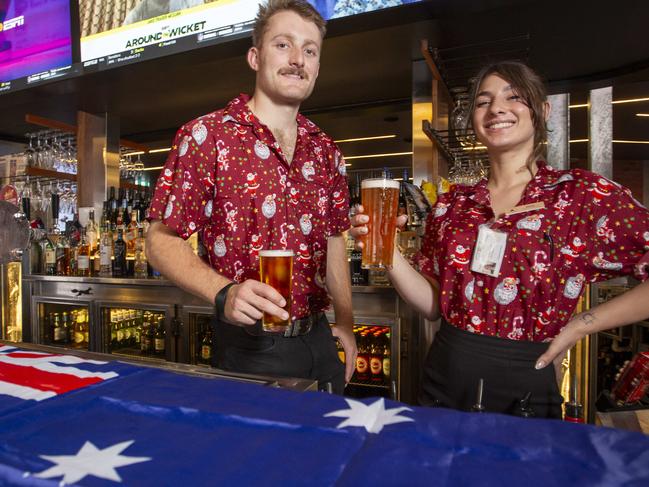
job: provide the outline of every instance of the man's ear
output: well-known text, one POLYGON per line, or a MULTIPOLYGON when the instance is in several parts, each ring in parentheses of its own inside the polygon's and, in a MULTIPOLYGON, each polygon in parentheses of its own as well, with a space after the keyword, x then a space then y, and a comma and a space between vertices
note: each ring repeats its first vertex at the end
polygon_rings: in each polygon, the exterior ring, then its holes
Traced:
POLYGON ((253 46, 248 50, 247 55, 247 61, 249 65, 254 71, 258 71, 259 67, 259 50, 258 48, 253 46))

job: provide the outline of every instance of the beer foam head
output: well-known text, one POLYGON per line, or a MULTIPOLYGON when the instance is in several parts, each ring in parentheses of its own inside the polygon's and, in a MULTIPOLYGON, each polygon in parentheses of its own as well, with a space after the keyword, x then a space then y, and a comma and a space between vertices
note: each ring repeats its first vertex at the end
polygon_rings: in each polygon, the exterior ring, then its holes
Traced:
POLYGON ((295 255, 294 254, 293 250, 260 250, 259 252, 259 256, 262 257, 292 257, 295 255))
POLYGON ((374 188, 385 189, 399 189, 400 185, 399 181, 394 180, 390 179, 377 178, 373 179, 366 179, 361 181, 361 189, 370 189, 374 188))

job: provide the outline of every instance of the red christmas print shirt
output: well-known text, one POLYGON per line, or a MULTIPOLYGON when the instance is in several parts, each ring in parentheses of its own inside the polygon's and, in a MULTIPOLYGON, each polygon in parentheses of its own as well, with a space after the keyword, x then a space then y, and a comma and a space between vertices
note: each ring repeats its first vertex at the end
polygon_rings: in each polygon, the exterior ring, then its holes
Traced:
POLYGON ((199 231, 211 266, 219 273, 237 282, 259 278, 259 251, 263 249, 291 249, 295 253, 293 270, 292 313, 294 319, 325 309, 330 303, 325 289, 327 238, 349 228, 348 190, 344 159, 332 139, 302 115, 297 116, 298 133, 293 160, 289 165, 270 129, 257 119, 247 106, 248 95, 240 95, 223 109, 201 117, 186 124, 178 131, 170 154, 157 184, 148 217, 158 219, 185 239, 199 231))
POLYGON ((584 170, 557 171, 540 161, 539 170, 527 186, 518 206, 542 202, 543 208, 503 216, 495 222, 485 178, 474 186, 456 186, 454 190, 441 196, 427 221, 426 234, 418 260, 421 271, 440 282, 440 303, 442 316, 452 325, 471 332, 516 340, 535 341, 548 341, 557 335, 570 319, 587 282, 596 282, 624 275, 635 275, 642 280, 646 279, 649 260, 649 212, 633 198, 630 192, 616 183, 584 170), (507 245, 499 275, 495 277, 470 271, 471 261, 480 225, 489 223, 492 229, 507 232, 507 245))

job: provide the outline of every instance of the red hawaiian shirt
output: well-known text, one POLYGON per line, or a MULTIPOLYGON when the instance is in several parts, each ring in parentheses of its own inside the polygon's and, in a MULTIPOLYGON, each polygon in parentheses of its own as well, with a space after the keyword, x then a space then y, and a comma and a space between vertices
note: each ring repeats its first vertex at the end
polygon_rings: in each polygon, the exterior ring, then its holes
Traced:
POLYGON ((148 216, 161 221, 185 239, 195 232, 200 231, 210 264, 219 273, 237 282, 259 278, 259 251, 263 249, 292 249, 295 253, 293 273, 292 314, 294 319, 325 309, 330 302, 325 289, 327 238, 349 228, 348 190, 344 159, 332 139, 305 117, 297 115, 298 133, 293 161, 289 164, 269 128, 262 124, 247 107, 248 95, 240 95, 223 109, 198 118, 180 128, 162 173, 158 180, 148 216))
POLYGON ((572 316, 585 284, 634 273, 643 280, 647 277, 646 268, 649 262, 649 212, 633 198, 628 190, 611 181, 584 170, 557 171, 540 161, 539 170, 527 186, 518 206, 535 203, 540 208, 521 213, 506 215, 495 221, 485 178, 474 186, 458 186, 450 192, 441 196, 427 221, 426 234, 419 257, 421 271, 439 281, 441 313, 450 324, 466 331, 516 340, 535 341, 548 341, 558 334, 572 316), (492 229, 507 232, 507 245, 498 277, 470 271, 479 226, 489 223, 492 229))

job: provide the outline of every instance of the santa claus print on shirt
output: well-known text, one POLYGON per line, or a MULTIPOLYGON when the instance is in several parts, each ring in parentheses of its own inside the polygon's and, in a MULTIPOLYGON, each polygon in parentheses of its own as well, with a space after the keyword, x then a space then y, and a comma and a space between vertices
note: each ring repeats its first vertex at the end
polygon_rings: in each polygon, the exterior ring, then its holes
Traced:
POLYGON ((497 285, 494 291, 494 298, 498 304, 507 305, 514 301, 517 295, 518 290, 517 286, 519 281, 516 277, 507 277, 501 282, 497 285))
POLYGON ((246 183, 244 185, 245 189, 244 191, 254 198, 256 195, 256 191, 259 187, 259 183, 257 181, 257 173, 247 173, 246 179, 246 183))
POLYGON ((305 180, 310 181, 312 181, 312 178, 315 174, 315 170, 314 165, 312 161, 306 161, 302 167, 301 171, 303 176, 305 180))
POLYGON ((623 268, 623 264, 618 262, 613 262, 605 260, 603 252, 600 251, 592 260, 593 265, 597 268, 605 270, 620 270, 623 268))
POLYGON ((192 135, 194 139, 199 146, 206 140, 207 136, 207 129, 202 121, 198 121, 192 128, 192 135))
POLYGON ((567 246, 562 247, 560 252, 565 256, 565 259, 568 264, 571 264, 585 248, 586 244, 578 237, 574 237, 571 243, 567 246))
POLYGON ((266 144, 259 140, 258 139, 255 143, 254 150, 255 153, 260 159, 265 160, 269 158, 270 154, 270 150, 268 146, 266 144))
POLYGON ((161 178, 161 182, 162 186, 169 187, 172 185, 173 179, 173 172, 170 168, 166 168, 163 173, 161 178))
POLYGON ((535 332, 539 333, 552 322, 552 318, 554 313, 555 308, 551 306, 547 307, 545 311, 539 312, 536 318, 535 323, 535 332))
POLYGON ((189 136, 185 135, 182 139, 179 145, 178 154, 181 158, 182 157, 188 152, 189 144, 189 140, 191 139, 189 136))
POLYGON ((259 252, 263 247, 263 243, 260 234, 255 234, 251 235, 251 244, 250 255, 255 259, 259 258, 258 257, 259 252))
POLYGON ((473 302, 475 279, 473 279, 466 285, 464 294, 468 302, 473 302))
POLYGON ((293 205, 298 205, 299 201, 299 194, 298 190, 294 187, 292 187, 289 192, 289 202, 293 205))
POLYGON ((455 250, 451 255, 450 253, 451 265, 461 272, 469 263, 470 257, 470 249, 461 245, 460 243, 455 246, 455 250))
POLYGON ((482 329, 482 323, 483 323, 482 319, 478 316, 472 316, 471 319, 471 324, 467 325, 467 331, 468 331, 472 333, 481 333, 482 329))
POLYGON ((308 262, 310 261, 312 257, 310 253, 306 244, 300 244, 299 248, 297 252, 297 256, 296 260, 299 262, 304 262, 302 263, 308 262))
POLYGON ((206 203, 204 211, 205 216, 208 218, 210 218, 212 214, 213 208, 213 202, 212 200, 208 200, 206 203))
POLYGON ((221 234, 217 236, 216 236, 213 250, 216 257, 223 257, 226 255, 227 251, 226 245, 224 240, 224 236, 225 235, 221 234))
POLYGON ((583 284, 585 281, 584 275, 580 273, 573 277, 569 277, 566 283, 563 294, 566 297, 570 299, 577 299, 580 295, 583 284))
POLYGON ((447 212, 448 208, 449 205, 445 203, 439 202, 438 202, 435 207, 434 212, 434 218, 437 218, 442 216, 447 212))
POLYGON ((610 195, 613 188, 613 184, 607 180, 603 178, 598 178, 596 182, 591 187, 586 190, 592 193, 595 203, 600 203, 602 200, 610 195))
POLYGON ((262 205, 262 214, 267 218, 271 218, 275 215, 276 211, 276 201, 275 203, 276 194, 272 194, 266 196, 264 201, 262 205))
POLYGON ((166 219, 170 217, 173 211, 173 206, 175 199, 176 201, 176 197, 175 195, 171 195, 168 200, 163 217, 166 219))
POLYGON ((311 232, 312 228, 312 224, 311 220, 312 214, 302 214, 302 215, 299 222, 301 230, 304 236, 305 235, 309 235, 311 232))
POLYGON ((345 198, 342 192, 337 191, 333 193, 333 204, 334 208, 339 209, 345 208, 346 202, 345 198))
POLYGON ((520 233, 530 236, 532 234, 529 232, 537 232, 541 227, 542 222, 543 214, 533 214, 525 217, 519 220, 516 224, 516 226, 520 233))
POLYGON ((605 243, 615 242, 616 238, 615 234, 612 230, 608 228, 608 216, 604 215, 599 218, 596 224, 596 234, 603 239, 605 243))

